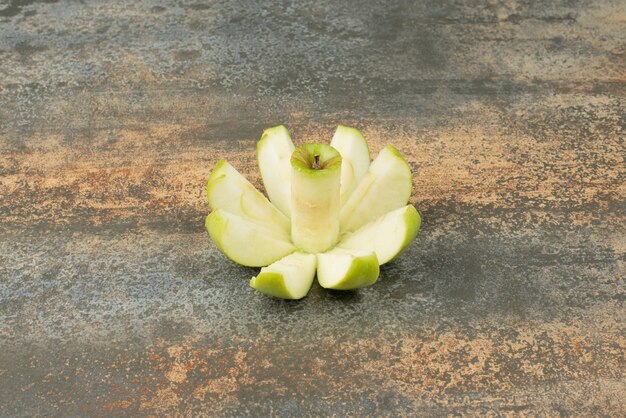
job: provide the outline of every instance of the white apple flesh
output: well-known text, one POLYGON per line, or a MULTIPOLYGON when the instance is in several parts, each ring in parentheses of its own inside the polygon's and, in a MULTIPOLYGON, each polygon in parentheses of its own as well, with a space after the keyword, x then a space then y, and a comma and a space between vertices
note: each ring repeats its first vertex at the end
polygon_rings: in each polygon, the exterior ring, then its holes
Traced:
POLYGON ((244 266, 257 267, 266 266, 295 251, 295 247, 291 242, 289 236, 276 231, 244 217, 219 209, 213 211, 206 219, 205 226, 212 240, 224 254, 232 260, 244 266))
POLYGON ((412 183, 412 176, 410 168, 399 152, 393 146, 389 145, 380 152, 377 158, 373 161, 365 175, 341 210, 340 220, 342 233, 355 231, 362 226, 378 218, 386 213, 406 205, 411 195, 412 183))
POLYGON ((369 251, 375 252, 380 265, 385 264, 400 254, 415 238, 419 230, 421 223, 421 217, 415 208, 411 204, 407 206, 397 209, 384 215, 378 219, 362 227, 353 233, 342 238, 337 247, 347 249, 369 251))
POLYGON ((295 150, 291 159, 291 235, 293 243, 304 252, 313 253, 323 252, 334 246, 338 241, 340 229, 339 219, 340 207, 340 191, 341 157, 337 150, 327 145, 319 144, 304 144, 295 150))
POLYGON ((340 152, 342 159, 340 197, 342 206, 345 203, 365 174, 370 164, 370 157, 368 145, 362 133, 358 130, 354 128, 339 125, 337 128, 330 145, 340 152))
POLYGON ((300 299, 306 296, 312 285, 315 276, 317 260, 315 255, 297 252, 285 257, 266 267, 262 268, 259 274, 251 279, 250 286, 263 293, 276 297, 286 299, 300 299))
POLYGON ((291 183, 290 177, 291 173, 291 166, 290 162, 291 156, 295 148, 288 131, 283 125, 270 128, 265 130, 261 138, 257 144, 257 161, 265 189, 271 202, 284 214, 289 218, 291 210, 290 207, 291 183))
POLYGON ((230 164, 224 160, 220 160, 216 165, 208 181, 206 189, 209 203, 213 210, 221 209, 233 214, 247 218, 286 235, 290 235, 290 220, 280 211, 230 164))

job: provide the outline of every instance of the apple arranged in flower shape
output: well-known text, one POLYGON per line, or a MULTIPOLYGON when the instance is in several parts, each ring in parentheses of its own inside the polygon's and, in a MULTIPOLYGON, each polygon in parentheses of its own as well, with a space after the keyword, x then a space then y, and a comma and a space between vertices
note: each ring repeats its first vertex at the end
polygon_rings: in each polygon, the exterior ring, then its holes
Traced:
POLYGON ((252 287, 266 294, 285 299, 299 299, 306 296, 316 277, 323 288, 346 290, 369 286, 378 280, 379 266, 390 261, 404 250, 415 239, 421 224, 420 215, 412 205, 407 205, 412 190, 412 176, 409 166, 399 152, 391 145, 384 148, 372 163, 365 138, 357 129, 341 126, 337 128, 330 145, 306 143, 296 149, 284 125, 266 129, 257 146, 257 159, 262 178, 269 200, 225 160, 219 161, 211 174, 207 186, 207 197, 212 210, 206 220, 206 227, 214 243, 229 259, 246 266, 262 267, 260 273, 249 282, 252 287))

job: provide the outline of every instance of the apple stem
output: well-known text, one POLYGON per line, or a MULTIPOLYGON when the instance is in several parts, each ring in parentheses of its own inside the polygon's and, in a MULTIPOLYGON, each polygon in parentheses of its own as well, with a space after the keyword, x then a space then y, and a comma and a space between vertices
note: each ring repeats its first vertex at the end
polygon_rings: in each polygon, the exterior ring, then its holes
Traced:
POLYGON ((314 155, 313 169, 317 170, 321 168, 320 163, 319 165, 319 160, 320 156, 321 155, 318 154, 314 155))

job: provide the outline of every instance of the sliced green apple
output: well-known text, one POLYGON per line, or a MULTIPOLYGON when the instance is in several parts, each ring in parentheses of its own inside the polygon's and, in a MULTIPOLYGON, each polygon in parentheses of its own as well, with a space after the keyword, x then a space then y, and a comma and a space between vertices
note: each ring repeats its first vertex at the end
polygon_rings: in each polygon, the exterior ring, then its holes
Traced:
POLYGON ((290 231, 290 220, 280 211, 242 175, 230 164, 224 160, 220 160, 216 165, 208 181, 206 190, 209 203, 213 210, 221 209, 233 214, 249 218, 266 226, 288 235, 290 231))
POLYGON ((337 246, 340 248, 375 252, 380 265, 386 263, 394 258, 402 252, 415 238, 419 230, 421 223, 421 217, 415 208, 411 204, 386 214, 374 221, 365 225, 356 231, 344 237, 337 246))
POLYGON ((271 202, 284 214, 289 217, 290 213, 291 179, 290 181, 291 168, 290 159, 295 148, 288 131, 283 125, 266 129, 263 134, 257 145, 257 159, 264 186, 271 202))
POLYGON ((221 209, 217 209, 208 216, 205 223, 206 228, 212 240, 224 254, 232 260, 244 266, 257 267, 266 266, 297 250, 290 241, 289 236, 255 222, 245 217, 233 214, 221 209))
POLYGON ((287 299, 300 299, 306 296, 312 285, 315 276, 317 260, 315 255, 298 252, 287 256, 266 267, 262 268, 259 274, 251 279, 250 286, 263 293, 280 298, 287 299))
POLYGON ((368 145, 363 135, 358 129, 339 125, 337 128, 330 145, 339 151, 342 157, 340 198, 343 206, 365 174, 370 164, 370 157, 368 145))
POLYGON ((410 168, 400 153, 393 146, 389 145, 380 152, 377 158, 373 161, 365 175, 341 210, 340 219, 342 233, 355 231, 362 226, 376 219, 386 213, 406 205, 411 195, 412 183, 412 177, 410 168))
POLYGON ((328 252, 317 255, 317 275, 319 284, 325 288, 341 290, 349 290, 369 286, 375 283, 379 275, 379 264, 375 253, 372 251, 348 250, 336 248, 328 252))

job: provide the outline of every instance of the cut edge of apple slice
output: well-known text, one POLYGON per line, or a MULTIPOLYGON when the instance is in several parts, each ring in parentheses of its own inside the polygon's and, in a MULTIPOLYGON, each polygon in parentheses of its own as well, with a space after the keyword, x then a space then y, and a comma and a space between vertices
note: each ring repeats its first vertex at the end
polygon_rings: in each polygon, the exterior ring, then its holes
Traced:
POLYGON ((253 267, 259 267, 266 266, 295 251, 296 247, 291 242, 289 237, 263 225, 235 214, 218 209, 208 215, 205 222, 205 226, 213 242, 227 257, 241 265, 253 267))
POLYGON ((259 191, 234 167, 227 160, 218 160, 207 182, 206 189, 206 194, 210 207, 214 210, 220 209, 236 215, 242 216, 266 226, 268 225, 286 234, 290 234, 290 220, 259 191), (228 182, 225 190, 219 187, 228 182), (249 208, 246 206, 254 206, 249 208))
POLYGON ((345 236, 341 239, 337 247, 345 249, 350 249, 368 251, 375 251, 380 265, 387 263, 396 257, 406 249, 416 237, 421 225, 421 217, 418 211, 412 205, 408 205, 390 212, 382 216, 376 220, 365 225, 356 231, 345 236))
POLYGON ((377 280, 379 276, 379 264, 375 252, 336 248, 326 253, 317 254, 317 276, 320 286, 330 289, 341 290, 350 290, 373 285, 377 280))
POLYGON ((284 214, 290 218, 290 211, 291 182, 290 180, 291 168, 290 158, 295 148, 289 132, 282 124, 265 130, 256 147, 257 161, 259 169, 265 189, 270 201, 284 214))
POLYGON ((346 201, 362 179, 370 165, 371 159, 368 145, 363 134, 356 128, 339 125, 336 130, 331 141, 330 145, 339 151, 342 157, 341 188, 340 193, 342 206, 346 201))
POLYGON ((412 187, 412 174, 408 164, 399 151, 391 145, 387 145, 371 164, 367 172, 346 203, 342 208, 340 216, 342 233, 353 232, 366 224, 391 211, 406 205, 411 195, 412 187))
POLYGON ((296 300, 305 297, 308 293, 313 283, 315 276, 317 260, 315 255, 301 252, 297 252, 286 256, 266 267, 262 268, 259 274, 250 280, 250 286, 255 289, 268 295, 284 299, 289 299, 296 300))

